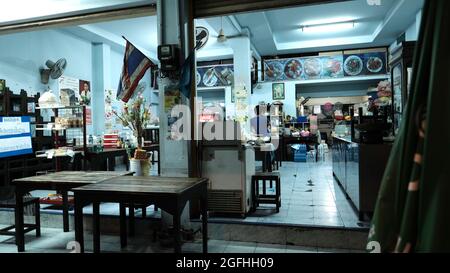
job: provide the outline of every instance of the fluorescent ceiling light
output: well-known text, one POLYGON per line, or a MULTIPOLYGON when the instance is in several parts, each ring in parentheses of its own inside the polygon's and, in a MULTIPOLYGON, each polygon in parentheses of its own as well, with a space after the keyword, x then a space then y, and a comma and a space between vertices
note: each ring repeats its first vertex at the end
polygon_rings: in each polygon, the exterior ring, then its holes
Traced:
POLYGON ((329 32, 337 32, 352 29, 355 27, 356 23, 355 21, 345 21, 347 22, 326 23, 322 24, 308 25, 304 25, 300 26, 300 29, 304 32, 318 33, 329 32))

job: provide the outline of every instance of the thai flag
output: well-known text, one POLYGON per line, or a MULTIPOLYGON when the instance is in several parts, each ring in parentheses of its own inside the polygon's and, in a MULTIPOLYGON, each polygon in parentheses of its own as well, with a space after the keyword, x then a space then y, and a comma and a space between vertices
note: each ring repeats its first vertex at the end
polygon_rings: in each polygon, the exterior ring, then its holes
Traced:
POLYGON ((145 74, 146 70, 150 68, 153 64, 149 58, 148 58, 132 44, 127 41, 122 72, 121 77, 118 88, 117 94, 117 98, 127 103, 132 96, 139 82, 145 74))

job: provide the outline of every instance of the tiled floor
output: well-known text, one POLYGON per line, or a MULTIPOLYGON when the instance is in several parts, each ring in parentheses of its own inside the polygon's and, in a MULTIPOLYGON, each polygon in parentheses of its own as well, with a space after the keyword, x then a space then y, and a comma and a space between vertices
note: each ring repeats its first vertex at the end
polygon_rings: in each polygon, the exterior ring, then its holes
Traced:
MULTIPOLYGON (((254 214, 250 215, 244 219, 229 217, 209 217, 210 222, 241 223, 260 223, 278 225, 309 226, 360 229, 368 229, 369 223, 359 221, 356 213, 332 175, 332 162, 329 155, 326 160, 318 162, 297 163, 293 162, 284 162, 282 167, 279 171, 281 175, 281 188, 282 206, 277 214, 273 205, 261 206, 254 214)), ((119 209, 119 204, 101 204, 101 215, 118 215, 119 209)), ((161 218, 161 212, 154 212, 152 206, 146 209, 148 217, 161 218)), ((34 191, 33 196, 45 196, 50 192, 46 191, 34 191)), ((61 214, 61 210, 52 210, 44 209, 43 212, 61 214)), ((88 214, 92 213, 92 206, 88 206, 84 208, 84 212, 88 214)), ((156 164, 152 170, 153 175, 157 174, 156 164)), ((125 166, 118 165, 116 170, 122 170, 125 166)), ((137 211, 136 215, 140 216, 140 211, 137 211)), ((269 189, 269 191, 274 191, 274 189, 269 189)), ((73 210, 69 213, 73 214, 73 210)))
MULTIPOLYGON (((213 240, 209 240, 208 246, 209 248, 209 253, 345 253, 356 252, 349 250, 327 249, 279 245, 238 242, 213 240)), ((33 232, 26 236, 26 252, 33 253, 68 253, 72 251, 67 245, 74 240, 74 232, 64 233, 59 229, 54 229, 46 228, 42 230, 42 237, 35 238, 33 232)), ((157 243, 153 243, 151 238, 141 236, 129 239, 129 243, 128 247, 124 249, 120 249, 120 239, 118 236, 106 235, 102 235, 101 246, 102 252, 157 253, 173 253, 173 248, 163 248, 157 243)), ((9 236, 0 236, 0 253, 17 253, 17 248, 14 242, 14 238, 9 236)), ((202 253, 202 246, 201 242, 190 242, 184 244, 182 250, 187 253, 202 253)), ((86 234, 86 240, 85 244, 86 252, 92 252, 92 243, 90 234, 86 234)))
POLYGON ((238 222, 254 223, 257 222, 269 224, 282 224, 293 225, 344 228, 367 229, 368 223, 359 221, 356 213, 347 199, 342 190, 334 179, 332 173, 332 162, 329 156, 326 160, 318 162, 297 163, 293 162, 284 162, 282 167, 279 171, 281 175, 281 190, 282 206, 279 213, 276 213, 273 204, 258 208, 256 212, 245 219, 238 219, 218 217, 209 218, 211 221, 238 222))

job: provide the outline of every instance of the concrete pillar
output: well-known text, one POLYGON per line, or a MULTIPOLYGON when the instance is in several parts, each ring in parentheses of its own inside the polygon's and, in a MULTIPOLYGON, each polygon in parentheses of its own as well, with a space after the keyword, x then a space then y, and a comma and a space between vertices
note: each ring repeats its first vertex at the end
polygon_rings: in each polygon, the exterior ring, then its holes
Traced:
POLYGON ((104 96, 104 91, 111 87, 111 75, 110 71, 111 63, 111 50, 110 46, 102 43, 94 44, 92 48, 93 67, 93 71, 92 94, 92 102, 91 106, 92 110, 93 130, 94 135, 101 135, 105 132, 104 115, 105 117, 104 96))
MULTIPOLYGON (((178 82, 166 78, 161 79, 159 95, 160 103, 160 107, 159 111, 160 115, 160 140, 161 162, 161 176, 184 177, 188 177, 188 145, 187 141, 175 141, 167 139, 169 135, 168 120, 169 113, 167 108, 165 110, 165 91, 173 86, 178 84, 178 82)), ((179 26, 179 11, 178 0, 164 0, 157 2, 159 44, 175 44, 181 46, 179 26)))
MULTIPOLYGON (((179 84, 179 79, 162 78, 160 82, 159 96, 160 102, 160 107, 159 111, 160 117, 160 128, 161 176, 170 177, 189 177, 189 160, 191 160, 189 153, 189 140, 184 140, 179 141, 167 139, 170 135, 168 123, 168 118, 171 112, 165 106, 166 96, 165 91, 174 89, 172 88, 179 84)), ((180 46, 180 54, 187 56, 187 41, 182 41, 182 37, 186 37, 187 27, 183 22, 186 22, 187 12, 186 10, 187 6, 180 0, 157 0, 158 26, 159 45, 168 44, 174 44, 180 46)), ((190 227, 189 212, 189 202, 183 211, 181 224, 185 228, 190 227)), ((162 217, 164 226, 170 225, 172 221, 172 217, 163 211, 162 217)), ((181 94, 181 103, 185 105, 190 105, 190 101, 181 94)))
MULTIPOLYGON (((227 42, 233 50, 234 76, 234 85, 235 89, 245 87, 248 93, 247 104, 250 106, 251 100, 251 69, 252 63, 251 59, 252 55, 251 44, 250 39, 247 37, 230 38, 227 42)), ((253 114, 253 109, 249 107, 247 116, 251 118, 253 114)), ((249 133, 250 129, 250 122, 245 123, 245 128, 249 133)), ((234 92, 234 90, 231 91, 234 92)))

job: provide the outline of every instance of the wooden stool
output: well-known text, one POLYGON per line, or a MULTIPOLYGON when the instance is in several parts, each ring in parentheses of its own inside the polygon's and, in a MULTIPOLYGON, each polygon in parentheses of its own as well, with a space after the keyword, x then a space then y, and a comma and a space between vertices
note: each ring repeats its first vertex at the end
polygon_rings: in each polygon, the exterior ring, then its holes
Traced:
POLYGON ((252 189, 253 211, 262 204, 275 204, 277 213, 278 213, 281 206, 281 183, 280 174, 275 172, 269 173, 256 173, 252 178, 252 189), (267 195, 267 182, 273 183, 275 182, 276 189, 275 190, 275 195, 267 195), (263 191, 261 195, 259 187, 262 180, 263 191))

